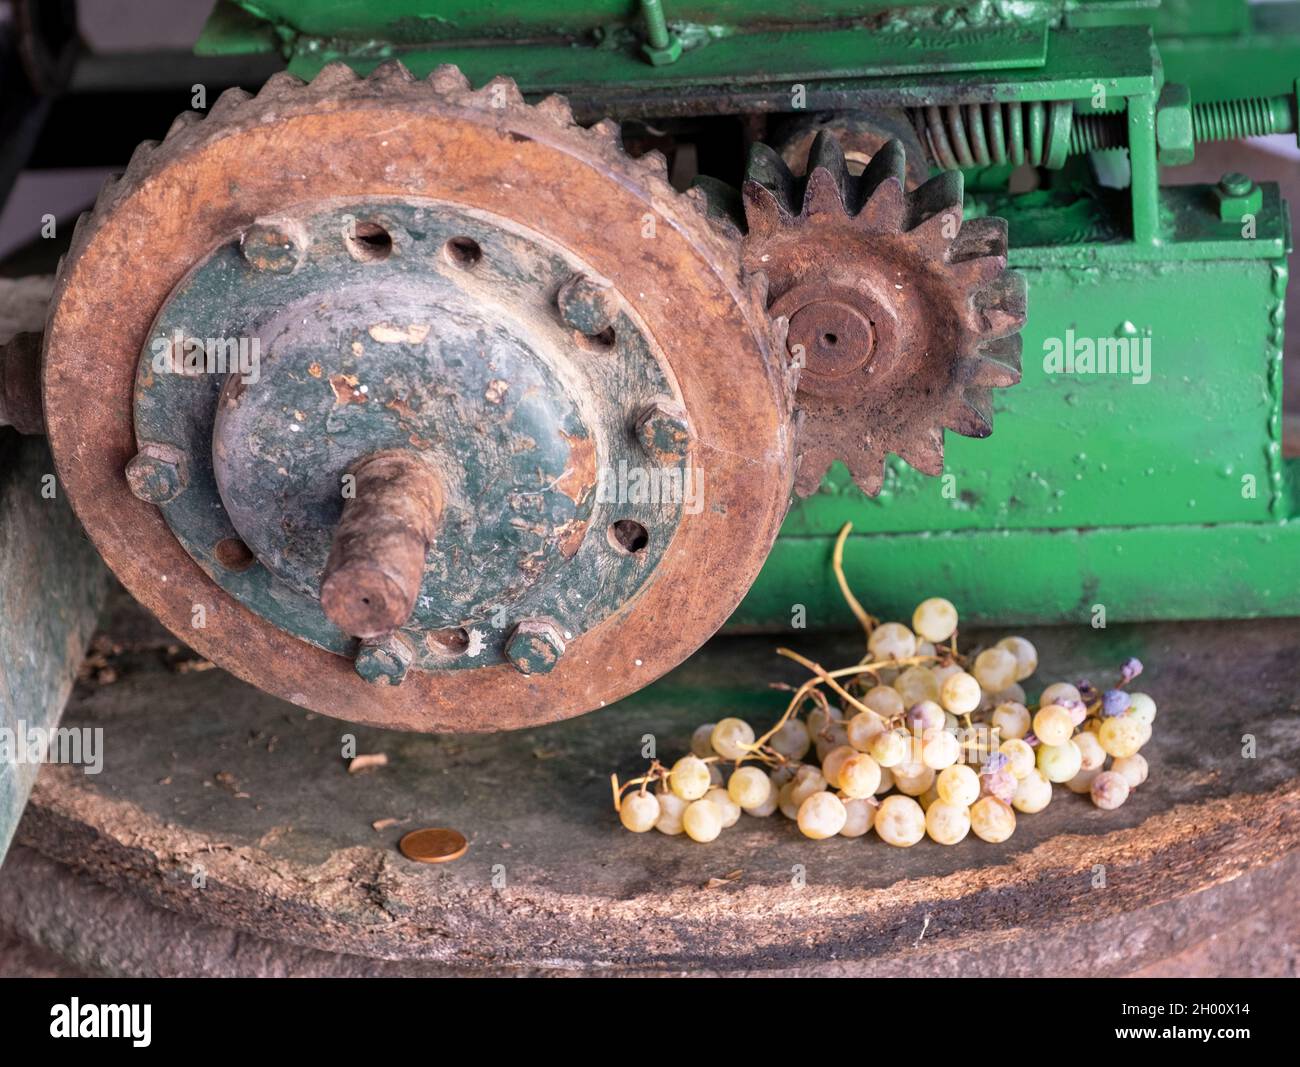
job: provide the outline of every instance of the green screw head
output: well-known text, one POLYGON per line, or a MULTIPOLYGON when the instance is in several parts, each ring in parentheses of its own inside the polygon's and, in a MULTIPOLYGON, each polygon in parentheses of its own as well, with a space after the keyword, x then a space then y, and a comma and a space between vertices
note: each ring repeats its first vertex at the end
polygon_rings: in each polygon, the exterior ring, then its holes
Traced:
POLYGON ((517 624, 507 639, 505 647, 506 657, 517 670, 526 675, 549 673, 558 663, 565 650, 565 639, 560 627, 553 620, 542 618, 524 619, 517 624))
POLYGON ((561 319, 564 323, 580 333, 589 337, 599 336, 611 327, 618 312, 619 302, 617 293, 612 286, 580 272, 574 275, 563 284, 557 293, 556 300, 561 319))
POLYGON ((686 412, 679 404, 669 398, 657 398, 640 413, 635 424, 636 437, 645 451, 658 461, 665 464, 676 464, 682 462, 688 455, 691 443, 691 435, 686 412))
POLYGON ((146 442, 128 463, 125 470, 125 476, 131 491, 138 499, 152 504, 161 505, 177 498, 188 487, 188 475, 186 458, 181 450, 171 445, 154 442, 146 442))
POLYGON ((414 651, 407 639, 401 633, 392 633, 383 637, 362 641, 357 653, 354 666, 358 675, 370 684, 396 686, 401 684, 414 658, 414 651))
POLYGON ((305 249, 305 234, 302 225, 291 219, 269 219, 257 221, 242 234, 240 241, 241 254, 248 265, 255 270, 282 274, 291 273, 301 263, 305 249))

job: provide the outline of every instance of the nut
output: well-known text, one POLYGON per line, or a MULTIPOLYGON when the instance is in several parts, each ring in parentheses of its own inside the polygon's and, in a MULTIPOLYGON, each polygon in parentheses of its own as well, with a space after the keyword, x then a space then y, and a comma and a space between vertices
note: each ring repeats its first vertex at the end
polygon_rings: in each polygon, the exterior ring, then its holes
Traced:
POLYGON ((371 684, 396 686, 401 684, 414 658, 414 650, 405 636, 399 633, 392 633, 382 637, 361 642, 354 664, 357 674, 371 684))
POLYGON ((1161 93, 1156 111, 1155 124, 1158 163, 1162 166, 1178 166, 1190 164, 1194 160, 1196 144, 1190 91, 1187 86, 1172 84, 1165 86, 1161 93))
POLYGON ((1226 222, 1241 222, 1247 215, 1256 214, 1261 210, 1263 198, 1262 189, 1246 176, 1239 173, 1232 172, 1224 175, 1215 189, 1220 221, 1226 222))
POLYGON ((619 304, 617 293, 610 284, 580 273, 572 276, 558 291, 556 299, 561 319, 570 327, 587 336, 598 336, 611 326, 618 312, 619 304))
POLYGON ((136 497, 145 502, 161 505, 177 498, 188 486, 187 462, 184 453, 173 445, 147 441, 125 467, 125 476, 131 491, 136 497))
POLYGON ((516 625, 506 641, 505 652, 507 659, 524 675, 548 673, 557 665, 565 650, 564 636, 558 625, 553 620, 542 618, 524 619, 516 625))
POLYGON ((668 65, 677 61, 682 56, 683 46, 681 40, 675 35, 669 35, 667 42, 663 47, 657 47, 647 42, 642 45, 643 54, 647 57, 652 65, 659 66, 668 65))
POLYGON ((666 464, 678 464, 688 456, 691 442, 689 425, 685 411, 679 404, 669 398, 656 398, 638 417, 635 424, 635 432, 638 440, 644 449, 659 462, 666 464))

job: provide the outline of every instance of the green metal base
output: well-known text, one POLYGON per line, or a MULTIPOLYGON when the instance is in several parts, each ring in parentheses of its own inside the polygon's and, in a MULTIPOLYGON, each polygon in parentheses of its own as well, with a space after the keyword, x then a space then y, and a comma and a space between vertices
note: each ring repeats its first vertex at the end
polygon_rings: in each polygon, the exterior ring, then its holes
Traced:
MULTIPOLYGON (((942 595, 954 601, 964 622, 1009 624, 1058 623, 1090 625, 1158 619, 1300 615, 1300 522, 1064 530, 964 531, 852 536, 845 547, 844 566, 850 585, 869 611, 890 619, 909 619, 916 604, 927 596, 942 595)), ((729 622, 732 629, 767 630, 797 628, 802 621, 810 632, 856 626, 829 567, 834 536, 780 538, 759 580, 729 622)))

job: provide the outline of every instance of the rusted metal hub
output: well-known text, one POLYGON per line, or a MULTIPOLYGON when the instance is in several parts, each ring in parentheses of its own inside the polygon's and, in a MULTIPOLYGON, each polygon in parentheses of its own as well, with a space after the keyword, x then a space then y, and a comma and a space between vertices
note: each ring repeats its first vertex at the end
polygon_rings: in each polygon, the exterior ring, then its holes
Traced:
MULTIPOLYGON (((552 669, 560 655, 524 661, 510 652, 509 639, 522 622, 556 629, 562 645, 618 609, 652 574, 682 517, 684 500, 598 500, 598 456, 612 469, 686 462, 689 436, 685 412, 676 408, 683 440, 659 442, 628 431, 665 406, 674 389, 666 365, 612 283, 582 261, 506 220, 438 203, 349 203, 254 225, 191 271, 165 302, 141 355, 135 402, 136 431, 145 456, 167 449, 187 471, 183 490, 148 494, 188 552, 230 593, 284 630, 340 655, 357 655, 356 638, 374 642, 401 628, 408 651, 404 666, 428 670, 474 668, 508 661, 531 673, 552 669), (608 532, 633 528, 639 541, 631 549, 608 532)), ((405 674, 390 667, 373 678, 391 684, 405 674)))
POLYGON ((764 283, 741 272, 740 237, 669 186, 661 158, 627 158, 613 123, 580 129, 559 97, 529 107, 505 78, 474 91, 453 67, 418 83, 398 64, 385 64, 363 81, 343 65, 328 66, 310 85, 279 74, 255 98, 232 89, 205 116, 180 116, 161 145, 145 144, 78 227, 55 289, 44 351, 44 403, 59 479, 90 537, 131 592, 198 652, 270 692, 319 711, 367 723, 423 730, 490 730, 540 724, 602 706, 642 687, 692 653, 731 613, 762 565, 788 504, 793 464, 792 393, 781 325, 768 318, 764 283), (208 367, 209 338, 229 357, 257 341, 258 365, 208 367), (184 338, 201 339, 204 358, 188 373, 184 338))

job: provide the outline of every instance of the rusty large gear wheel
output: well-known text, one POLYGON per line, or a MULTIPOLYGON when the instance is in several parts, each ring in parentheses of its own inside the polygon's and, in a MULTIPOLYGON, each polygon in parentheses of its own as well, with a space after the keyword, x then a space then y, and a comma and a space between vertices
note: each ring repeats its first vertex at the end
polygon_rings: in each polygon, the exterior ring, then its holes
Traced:
MULTIPOLYGON (((188 644, 235 674, 294 703, 354 721, 420 730, 490 730, 535 725, 600 707, 638 689, 684 659, 723 623, 759 572, 788 505, 793 462, 790 383, 780 335, 774 335, 761 284, 741 273, 739 242, 667 183, 662 157, 629 158, 611 121, 581 129, 559 96, 528 107, 512 81, 499 77, 475 92, 456 68, 443 67, 421 82, 393 62, 362 79, 344 64, 329 65, 309 84, 278 74, 255 96, 230 89, 206 115, 180 115, 162 143, 144 143, 79 223, 52 297, 44 354, 44 405, 59 478, 90 537, 130 591, 188 644), (545 247, 549 261, 576 261, 620 295, 619 314, 638 324, 660 375, 671 384, 666 409, 690 416, 689 459, 705 472, 705 506, 678 519, 636 591, 612 611, 562 635, 568 646, 548 674, 502 664, 410 671, 400 685, 370 684, 350 659, 275 625, 213 577, 218 566, 248 567, 250 556, 223 557, 221 544, 188 553, 159 509, 130 488, 124 470, 145 455, 133 429, 133 394, 152 385, 137 373, 158 317, 205 262, 246 264, 264 273, 298 270, 277 235, 300 231, 338 203, 398 203, 423 216, 494 220, 501 253, 545 247), (205 606, 205 626, 193 625, 197 604, 205 606)), ((588 493, 601 456, 575 450, 572 468, 543 488, 588 493)), ((603 545, 606 533, 570 526, 553 547, 565 557, 603 545)), ((600 355, 559 346, 561 375, 599 375, 600 355)), ((601 418, 599 440, 645 431, 601 418)), ((554 290, 537 330, 559 331, 554 290)), ((479 418, 501 395, 469 395, 479 418)), ((604 575, 619 561, 596 556, 595 573, 604 575)), ((338 241, 316 228, 312 250, 338 241)), ((630 383, 615 380, 607 394, 622 396, 630 383)), ((346 383, 335 387, 341 403, 353 395, 346 383)))
POLYGON ((960 172, 944 173, 909 193, 904 191, 906 159, 898 141, 888 142, 859 176, 851 176, 835 136, 823 131, 813 144, 807 178, 795 178, 780 156, 762 144, 754 145, 743 190, 747 232, 744 255, 745 268, 767 276, 771 314, 789 319, 788 346, 797 364, 802 364, 796 404, 801 414, 796 492, 805 496, 816 490, 832 461, 844 460, 858 486, 874 497, 882 487, 885 456, 893 452, 925 474, 942 473, 944 428, 975 438, 991 434, 991 390, 1019 381, 1020 331, 1025 319, 1026 291, 1023 276, 1006 270, 1007 230, 1005 220, 984 217, 962 222, 963 190, 960 172))

